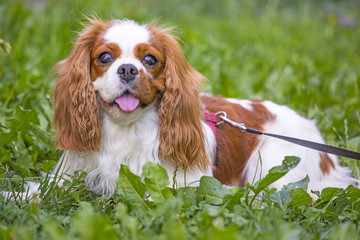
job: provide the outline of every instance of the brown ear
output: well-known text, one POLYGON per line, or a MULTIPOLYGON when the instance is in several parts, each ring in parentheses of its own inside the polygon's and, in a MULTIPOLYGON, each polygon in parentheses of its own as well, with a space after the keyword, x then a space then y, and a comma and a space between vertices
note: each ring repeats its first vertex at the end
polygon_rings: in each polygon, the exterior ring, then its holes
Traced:
POLYGON ((163 158, 170 159, 181 166, 186 165, 193 168, 205 169, 207 164, 207 156, 205 151, 204 136, 201 125, 202 113, 202 109, 199 97, 199 92, 200 82, 204 77, 190 66, 185 57, 179 44, 174 37, 169 34, 170 29, 161 29, 151 25, 150 28, 154 36, 152 40, 154 45, 158 45, 157 48, 163 49, 163 53, 165 57, 165 67, 164 71, 165 77, 165 90, 163 94, 158 113, 158 118, 160 125, 159 131, 160 145, 160 152, 163 158))
POLYGON ((106 24, 98 20, 91 20, 91 25, 81 32, 69 57, 63 61, 59 62, 56 66, 56 71, 58 75, 58 79, 55 85, 54 92, 54 116, 53 123, 58 133, 55 144, 57 149, 66 149, 80 151, 84 152, 89 151, 99 151, 101 146, 101 133, 99 107, 93 85, 91 80, 90 69, 90 55, 95 40, 106 28, 106 24))

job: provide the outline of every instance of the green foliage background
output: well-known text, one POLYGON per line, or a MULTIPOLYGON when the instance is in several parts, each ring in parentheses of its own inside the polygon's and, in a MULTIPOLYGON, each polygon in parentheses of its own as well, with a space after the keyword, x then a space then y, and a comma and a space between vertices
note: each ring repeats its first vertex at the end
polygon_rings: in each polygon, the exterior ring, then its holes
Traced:
MULTIPOLYGON (((52 88, 55 78, 52 72, 53 65, 68 56, 85 15, 95 14, 104 19, 117 18, 129 18, 144 23, 156 19, 163 25, 176 26, 189 62, 209 80, 202 85, 203 90, 228 97, 268 99, 292 107, 305 116, 316 120, 321 131, 329 144, 360 151, 360 67, 359 25, 360 3, 356 1, 289 0, 249 1, 242 0, 204 1, 181 0, 177 1, 143 0, 74 0, 50 1, 32 0, 0 0, 0 66, 0 178, 1 190, 20 189, 24 179, 41 178, 39 171, 48 172, 60 156, 53 148, 54 134, 51 129, 52 115, 52 88)), ((58 239, 73 238, 84 239, 115 238, 144 239, 156 236, 160 239, 212 238, 245 239, 251 238, 356 239, 359 235, 359 195, 356 189, 338 190, 327 190, 315 204, 306 203, 307 195, 301 192, 289 193, 268 191, 263 199, 265 203, 249 204, 247 192, 251 187, 230 194, 220 187, 214 194, 220 194, 214 202, 201 201, 202 189, 156 189, 149 181, 144 189, 152 195, 152 202, 144 197, 146 205, 152 208, 148 211, 142 211, 141 207, 131 205, 129 199, 121 193, 106 201, 88 193, 80 183, 84 176, 80 174, 67 184, 72 190, 75 186, 77 191, 69 191, 44 184, 40 202, 15 203, 6 201, 0 197, 0 236, 4 239, 58 239), (304 204, 295 204, 285 196, 300 196, 304 204)), ((360 176, 359 162, 343 159, 344 163, 350 166, 356 177, 360 176)), ((148 167, 147 172, 157 174, 162 171, 148 167)), ((202 187, 207 183, 216 184, 215 180, 204 179, 202 187)))

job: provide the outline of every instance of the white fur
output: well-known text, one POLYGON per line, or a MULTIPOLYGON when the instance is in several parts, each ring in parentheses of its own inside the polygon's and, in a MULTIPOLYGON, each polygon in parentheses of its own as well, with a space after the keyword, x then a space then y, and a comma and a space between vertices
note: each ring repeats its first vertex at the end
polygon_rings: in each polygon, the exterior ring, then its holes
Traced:
POLYGON ((119 77, 117 71, 120 66, 124 64, 132 64, 137 68, 139 72, 142 71, 149 76, 146 69, 140 61, 134 54, 135 48, 139 43, 148 43, 150 38, 150 34, 146 27, 137 24, 136 22, 128 20, 117 20, 115 24, 107 30, 104 36, 105 41, 108 43, 115 43, 121 48, 121 56, 113 62, 107 71, 93 82, 95 90, 99 92, 101 97, 107 102, 111 102, 122 94, 126 90, 129 85, 119 80, 119 77))
MULTIPOLYGON (((298 181, 304 178, 308 175, 310 179, 309 186, 309 192, 312 190, 319 191, 326 187, 338 187, 345 188, 351 184, 356 184, 356 180, 351 177, 351 171, 349 168, 341 167, 337 157, 329 154, 329 156, 334 163, 335 169, 331 169, 329 174, 324 175, 320 168, 320 156, 318 151, 296 145, 276 138, 265 136, 261 136, 262 140, 247 163, 244 172, 246 182, 256 181, 265 176, 273 166, 280 165, 285 156, 296 156, 302 158, 297 167, 269 186, 279 189, 285 184, 298 181), (262 166, 257 162, 261 156, 262 166)), ((277 119, 265 126, 264 131, 265 132, 288 136, 303 139, 320 143, 325 143, 315 124, 315 122, 302 117, 291 109, 285 106, 281 106, 266 100, 263 104, 277 119)))
MULTIPOLYGON (((101 152, 96 152, 84 153, 72 151, 65 151, 63 156, 66 163, 62 167, 61 172, 66 171, 71 175, 74 171, 83 170, 87 172, 86 183, 93 192, 106 195, 108 197, 114 193, 117 179, 119 175, 120 164, 128 165, 131 171, 138 175, 142 175, 142 167, 146 162, 161 163, 168 173, 172 186, 172 179, 175 168, 176 167, 160 160, 158 151, 159 147, 158 130, 158 122, 155 109, 152 107, 144 111, 147 111, 142 118, 131 124, 127 125, 123 125, 115 123, 105 115, 103 121, 103 129, 102 148, 101 152)), ((202 175, 212 175, 211 166, 211 162, 204 173, 196 169, 192 171, 188 169, 186 173, 186 184, 189 184, 200 179, 202 175)), ((206 150, 209 155, 209 159, 213 159, 213 151, 215 142, 213 134, 207 125, 203 123, 203 128, 207 139, 206 150)), ((184 171, 179 168, 176 178, 178 186, 184 186, 184 171)))
POLYGON ((250 111, 253 111, 252 103, 251 100, 241 99, 228 98, 227 101, 232 103, 241 105, 244 108, 250 111))
POLYGON ((109 28, 104 36, 107 43, 114 43, 118 44, 122 52, 122 58, 135 58, 134 54, 134 50, 135 46, 141 43, 148 43, 150 38, 150 34, 145 25, 140 25, 134 21, 128 20, 117 20, 115 25, 109 28))
POLYGON ((120 57, 120 58, 115 60, 106 72, 101 76, 96 79, 93 83, 95 91, 100 92, 101 96, 105 101, 110 102, 114 101, 118 97, 126 90, 129 85, 119 80, 119 77, 117 71, 120 66, 124 64, 133 64, 137 68, 139 72, 144 71, 147 75, 147 71, 138 59, 132 58, 124 58, 120 57))
POLYGON ((13 201, 20 201, 31 198, 34 199, 34 198, 38 193, 39 195, 40 189, 39 191, 40 184, 36 182, 31 182, 29 181, 25 183, 23 192, 15 192, 15 194, 12 192, 6 192, 4 191, 0 193, 4 196, 5 200, 6 199, 13 201))

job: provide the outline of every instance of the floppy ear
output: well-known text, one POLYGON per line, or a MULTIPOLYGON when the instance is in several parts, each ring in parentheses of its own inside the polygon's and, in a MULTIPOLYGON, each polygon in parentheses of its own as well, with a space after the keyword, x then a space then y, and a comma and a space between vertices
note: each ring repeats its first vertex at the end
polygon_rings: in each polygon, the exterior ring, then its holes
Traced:
POLYGON ((59 62, 56 66, 56 71, 58 75, 58 79, 55 85, 54 92, 54 116, 53 123, 58 133, 55 144, 57 149, 66 149, 84 152, 89 151, 99 151, 101 147, 101 132, 99 106, 96 97, 95 91, 91 80, 90 69, 90 56, 92 48, 97 36, 105 30, 105 24, 99 20, 90 20, 91 25, 81 32, 69 57, 63 61, 59 62))
POLYGON ((160 152, 162 157, 173 161, 181 166, 186 165, 193 168, 205 169, 207 165, 207 155, 205 151, 204 135, 202 130, 201 119, 203 118, 201 105, 199 97, 199 92, 200 82, 204 77, 190 66, 185 57, 179 44, 173 36, 169 33, 170 29, 163 29, 152 26, 149 27, 155 37, 152 40, 157 47, 163 49, 163 53, 165 57, 165 66, 164 70, 165 80, 165 90, 163 94, 158 113, 158 118, 160 126, 159 130, 160 146, 160 152))

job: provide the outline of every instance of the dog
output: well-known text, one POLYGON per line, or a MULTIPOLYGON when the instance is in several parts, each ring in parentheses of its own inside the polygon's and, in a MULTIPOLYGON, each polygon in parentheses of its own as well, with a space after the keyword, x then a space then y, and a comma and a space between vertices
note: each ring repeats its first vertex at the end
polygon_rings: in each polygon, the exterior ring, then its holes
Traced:
POLYGON ((216 177, 222 184, 230 186, 243 186, 247 183, 264 177, 273 166, 280 165, 285 156, 299 156, 301 160, 297 167, 269 186, 279 189, 285 184, 301 180, 308 175, 310 179, 309 190, 320 190, 326 187, 345 187, 356 182, 349 168, 341 166, 337 157, 264 136, 243 133, 224 123, 216 126, 216 134, 206 122, 203 112, 216 113, 223 110, 230 119, 262 131, 287 135, 321 143, 324 141, 314 122, 301 116, 286 106, 281 106, 269 101, 232 99, 200 93, 199 86, 204 77, 191 66, 184 56, 181 46, 172 34, 172 29, 160 27, 153 23, 141 24, 131 20, 118 20, 104 21, 94 18, 79 35, 71 53, 67 58, 56 65, 57 81, 54 88, 54 116, 53 123, 57 132, 56 148, 64 151, 62 158, 64 164, 57 167, 60 172, 65 172, 70 175, 75 171, 81 170, 87 172, 86 183, 91 191, 109 197, 114 194, 116 182, 121 164, 127 164, 133 173, 141 175, 143 165, 147 162, 161 164, 166 170, 171 179, 177 167, 176 180, 179 187, 185 185, 184 178, 186 170, 186 183, 197 182, 204 175, 216 177), (213 167, 217 155, 218 165, 215 173, 213 167), (257 167, 261 158, 261 167, 257 167))

